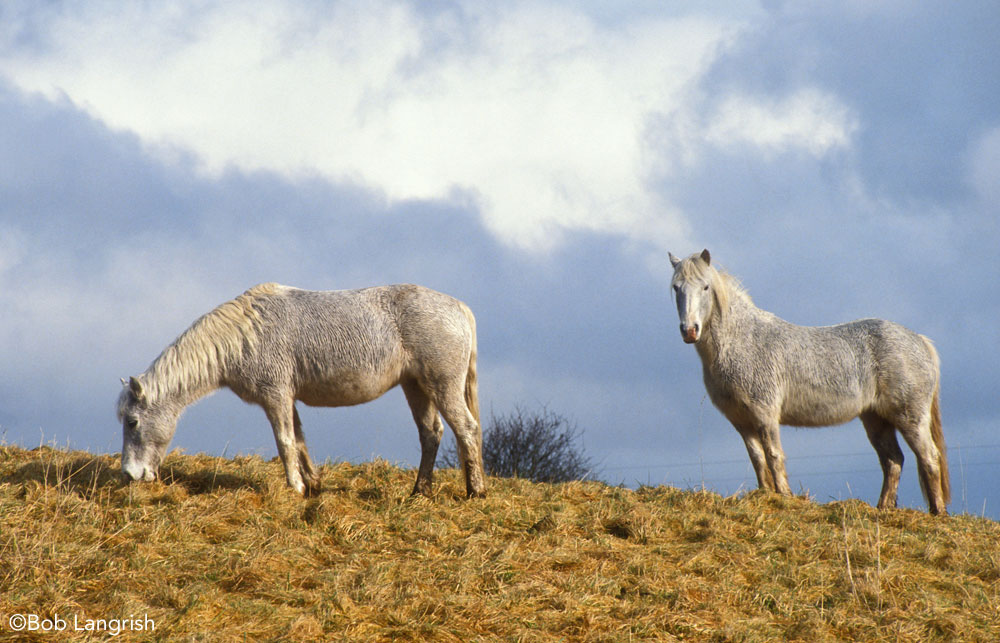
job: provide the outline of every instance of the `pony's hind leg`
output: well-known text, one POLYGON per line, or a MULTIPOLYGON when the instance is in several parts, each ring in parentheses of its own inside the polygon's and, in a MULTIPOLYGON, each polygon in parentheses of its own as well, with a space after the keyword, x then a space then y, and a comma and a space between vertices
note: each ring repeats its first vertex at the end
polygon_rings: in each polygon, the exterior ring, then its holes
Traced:
POLYGON ((877 507, 881 509, 889 509, 897 507, 897 494, 904 457, 897 440, 895 426, 872 412, 866 412, 860 416, 869 439, 879 458, 884 478, 881 492, 877 507))
POLYGON ((312 462, 307 450, 301 422, 298 412, 293 403, 292 407, 293 415, 293 424, 299 467, 304 480, 306 496, 317 495, 321 492, 321 479, 319 473, 312 462))
POLYGON ((437 409, 429 397, 422 389, 416 381, 411 380, 401 384, 419 432, 419 436, 421 447, 421 459, 416 482, 411 495, 421 494, 431 498, 433 470, 443 431, 443 426, 437 409))
POLYGON ((467 404, 464 395, 464 382, 457 382, 436 396, 434 401, 455 435, 461 468, 465 476, 467 497, 484 497, 486 492, 486 481, 482 458, 482 435, 480 426, 467 404))
POLYGON ((907 420, 905 415, 898 421, 897 428, 913 451, 917 459, 921 490, 928 504, 930 512, 937 515, 946 513, 947 495, 944 491, 943 477, 947 472, 942 470, 943 455, 932 436, 931 425, 931 411, 927 408, 918 421, 907 420))

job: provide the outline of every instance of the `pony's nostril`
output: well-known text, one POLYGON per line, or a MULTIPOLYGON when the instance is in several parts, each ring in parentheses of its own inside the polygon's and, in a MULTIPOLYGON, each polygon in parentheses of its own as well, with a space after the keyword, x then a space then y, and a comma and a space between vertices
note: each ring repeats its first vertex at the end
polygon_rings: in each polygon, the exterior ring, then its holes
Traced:
POLYGON ((146 477, 146 469, 140 465, 138 467, 130 463, 122 466, 121 471, 123 482, 130 483, 136 481, 143 481, 146 477))

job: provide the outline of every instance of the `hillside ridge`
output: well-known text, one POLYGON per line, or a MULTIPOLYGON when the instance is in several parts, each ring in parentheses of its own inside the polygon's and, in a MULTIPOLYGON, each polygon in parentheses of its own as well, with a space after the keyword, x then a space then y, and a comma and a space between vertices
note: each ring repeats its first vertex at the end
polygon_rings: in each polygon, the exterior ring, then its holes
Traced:
POLYGON ((306 500, 286 489, 280 463, 255 456, 230 458, 171 453, 163 464, 160 483, 121 485, 118 457, 42 447, 32 450, 0 445, 0 640, 58 640, 51 631, 14 630, 20 615, 72 633, 74 640, 108 640, 112 622, 121 641, 186 640, 669 641, 1000 640, 1000 524, 971 515, 936 517, 910 509, 880 512, 857 500, 818 504, 804 497, 788 498, 757 492, 727 498, 705 491, 655 486, 631 490, 595 482, 545 483, 491 478, 488 498, 465 501, 463 484, 455 470, 437 471, 435 498, 409 497, 415 473, 381 461, 322 466, 323 493, 306 500))

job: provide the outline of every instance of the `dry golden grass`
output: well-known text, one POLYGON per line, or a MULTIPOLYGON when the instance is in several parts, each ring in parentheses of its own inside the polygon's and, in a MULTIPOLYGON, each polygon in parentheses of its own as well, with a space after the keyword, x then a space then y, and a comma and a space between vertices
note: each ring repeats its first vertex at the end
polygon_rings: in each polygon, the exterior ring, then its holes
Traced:
POLYGON ((0 640, 109 640, 108 632, 75 632, 73 626, 91 619, 150 618, 156 630, 125 630, 113 640, 265 641, 269 640, 730 641, 859 641, 1000 641, 1000 524, 968 515, 938 518, 908 509, 881 513, 856 500, 820 505, 809 500, 752 493, 737 498, 668 488, 622 489, 594 482, 544 484, 492 478, 488 499, 467 501, 455 470, 438 473, 435 500, 408 496, 415 473, 380 462, 323 466, 324 493, 306 501, 286 489, 280 464, 255 457, 219 458, 171 454, 161 471, 166 482, 126 486, 119 483, 117 458, 42 448, 0 447, 0 640), (63 633, 13 632, 8 619, 18 613, 67 621, 63 633))

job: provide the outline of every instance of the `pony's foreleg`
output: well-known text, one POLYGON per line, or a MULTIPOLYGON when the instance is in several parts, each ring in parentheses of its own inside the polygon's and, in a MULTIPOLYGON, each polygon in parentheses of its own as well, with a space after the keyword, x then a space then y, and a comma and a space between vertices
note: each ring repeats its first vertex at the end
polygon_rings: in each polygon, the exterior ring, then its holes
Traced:
POLYGON ((299 459, 293 419, 294 413, 293 401, 289 398, 262 404, 271 424, 279 455, 285 468, 287 483, 300 494, 306 495, 306 486, 304 482, 299 459))
POLYGON ((443 426, 436 408, 426 393, 422 390, 416 381, 402 383, 402 387, 418 429, 421 448, 421 459, 416 482, 411 495, 421 494, 431 498, 432 490, 433 471, 439 446, 443 432, 443 426))
POLYGON ((861 415, 861 419, 869 439, 879 458, 884 478, 881 492, 877 507, 881 509, 889 509, 897 507, 897 495, 904 457, 897 440, 895 426, 873 413, 868 412, 861 415))
POLYGON ((300 472, 303 476, 304 482, 306 488, 305 495, 318 495, 321 490, 321 479, 319 473, 312 462, 307 450, 301 422, 298 412, 293 403, 292 409, 293 413, 293 425, 300 472))
POLYGON ((774 479, 767 464, 759 434, 754 428, 746 426, 734 425, 744 441, 752 464, 754 468, 758 483, 758 488, 769 491, 775 491, 774 479))
POLYGON ((792 495, 788 482, 785 464, 785 458, 780 439, 780 424, 775 420, 768 420, 761 426, 760 431, 765 458, 774 482, 775 491, 786 496, 792 495))

